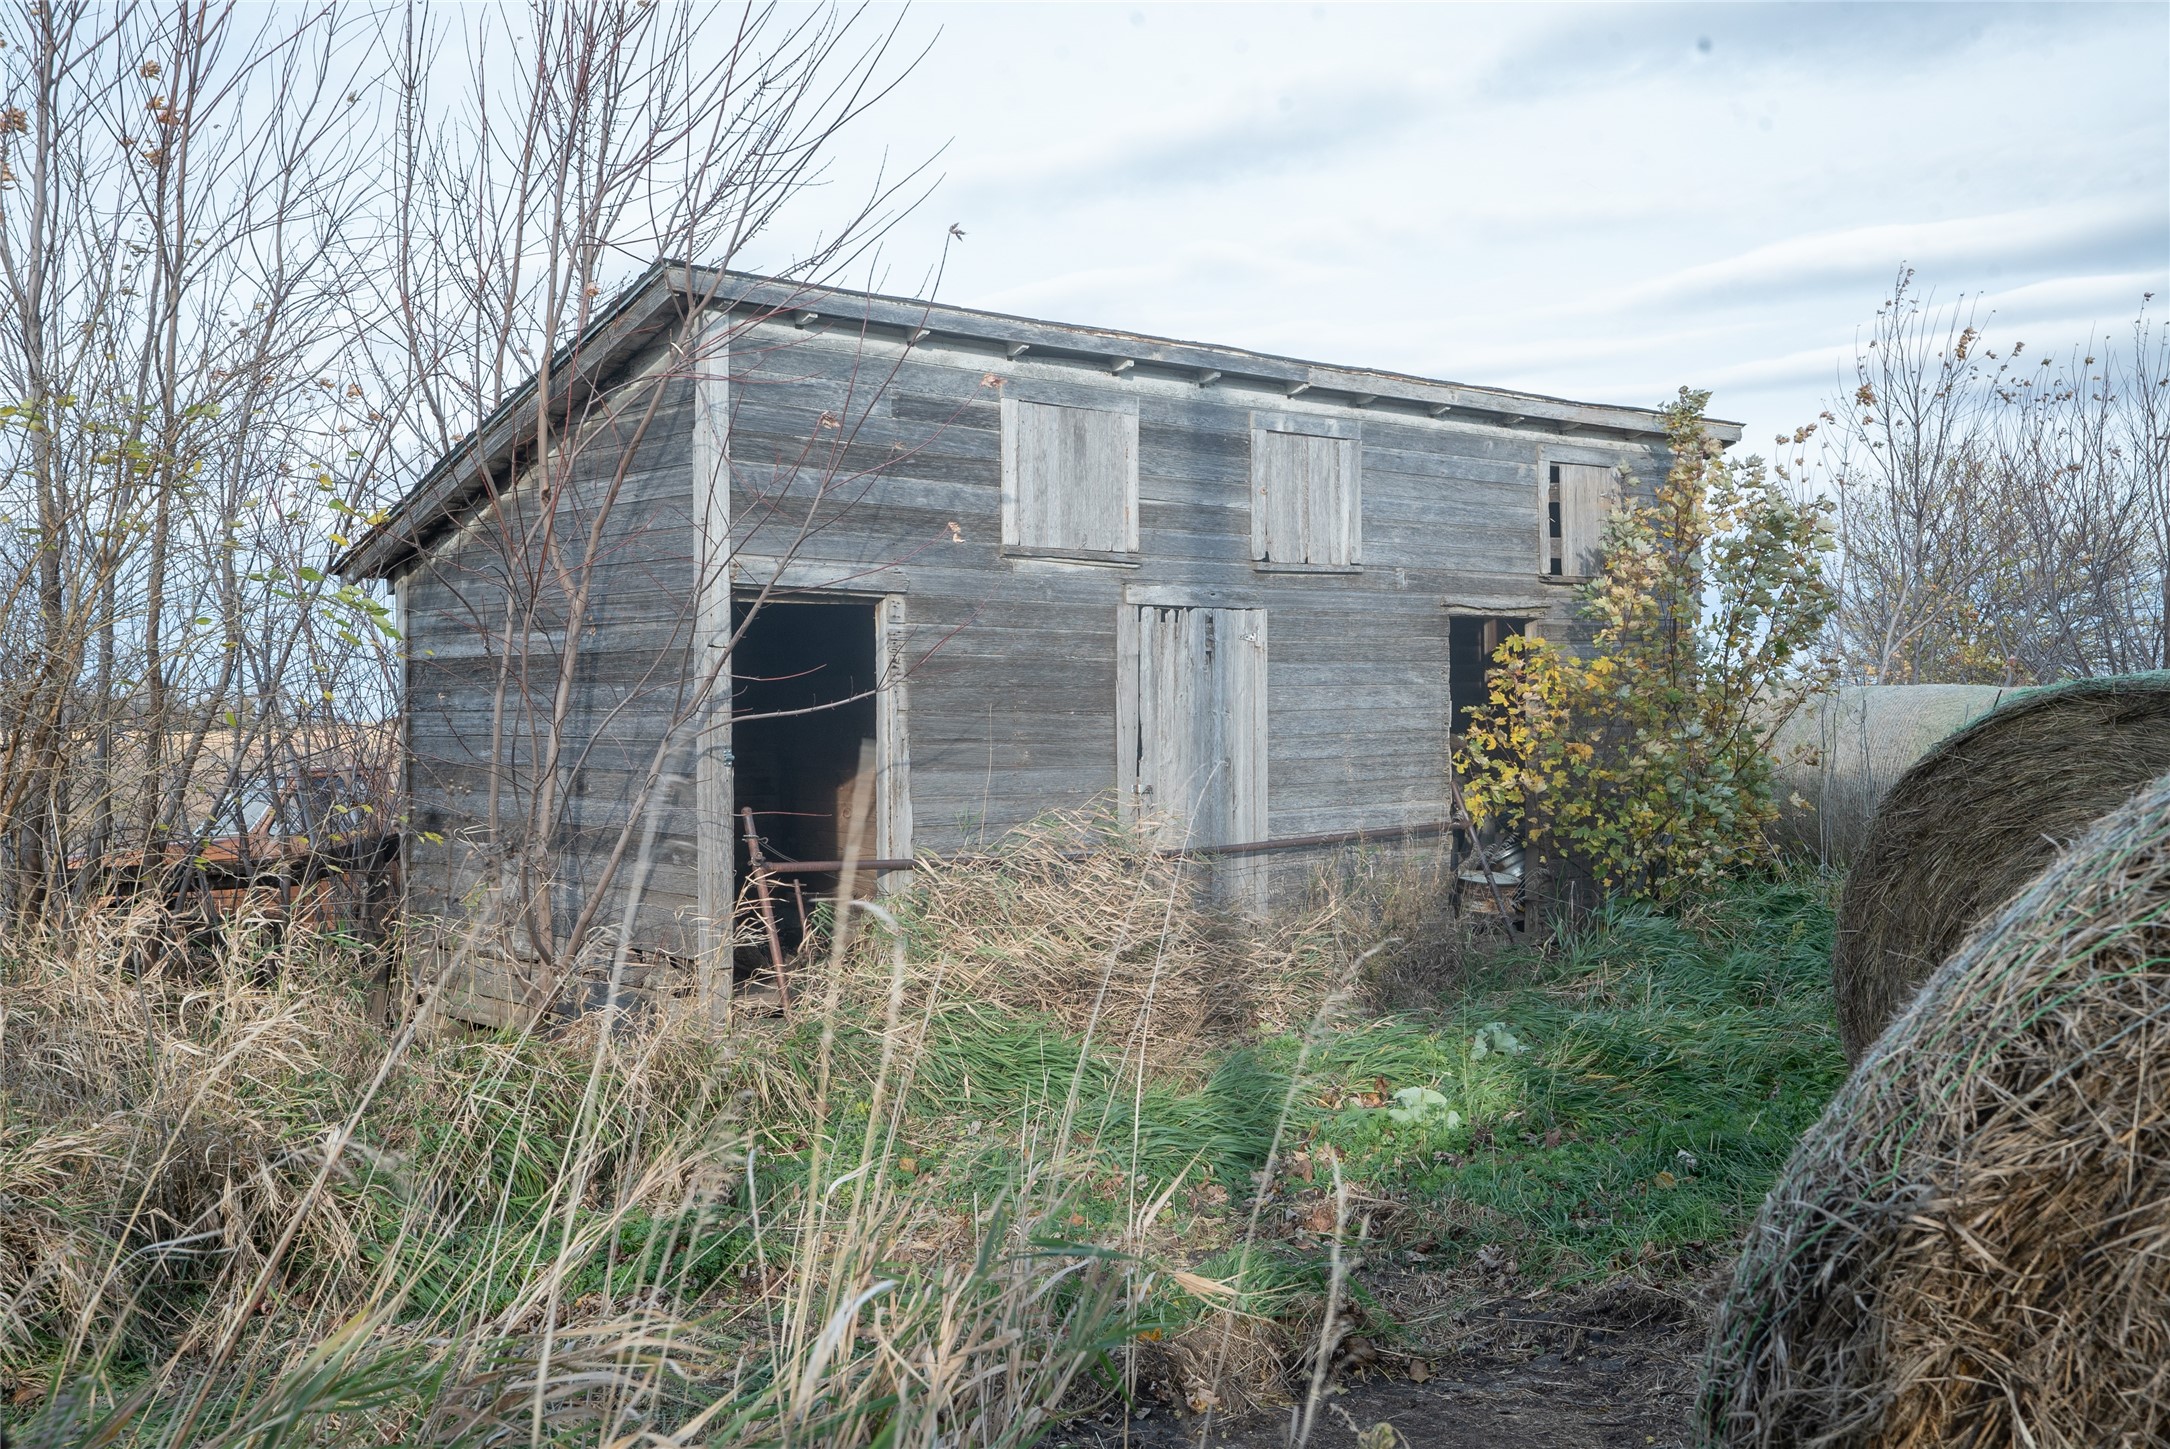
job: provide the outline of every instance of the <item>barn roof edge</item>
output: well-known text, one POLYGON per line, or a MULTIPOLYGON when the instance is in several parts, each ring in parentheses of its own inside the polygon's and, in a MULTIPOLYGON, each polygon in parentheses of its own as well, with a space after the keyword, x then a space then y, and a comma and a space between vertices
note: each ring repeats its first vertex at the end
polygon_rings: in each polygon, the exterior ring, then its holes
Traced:
MULTIPOLYGON (((1512 426, 1530 425, 1533 438, 1572 437, 1579 431, 1661 435, 1664 415, 1659 409, 1594 403, 1375 369, 1329 364, 1239 348, 1043 320, 783 277, 764 276, 664 259, 653 263, 552 356, 546 373, 555 380, 553 411, 604 390, 617 370, 677 319, 719 306, 761 320, 785 320, 901 331, 907 342, 992 342, 1014 357, 1029 353, 1195 373, 1200 385, 1239 381, 1283 386, 1288 394, 1344 395, 1354 407, 1414 403, 1433 416, 1489 417, 1512 426)), ((389 577, 426 548, 431 535, 465 514, 535 433, 536 397, 543 371, 538 371, 434 464, 367 534, 353 542, 333 561, 332 572, 348 579, 389 577)), ((1741 438, 1740 424, 1712 418, 1711 429, 1729 445, 1741 438)))

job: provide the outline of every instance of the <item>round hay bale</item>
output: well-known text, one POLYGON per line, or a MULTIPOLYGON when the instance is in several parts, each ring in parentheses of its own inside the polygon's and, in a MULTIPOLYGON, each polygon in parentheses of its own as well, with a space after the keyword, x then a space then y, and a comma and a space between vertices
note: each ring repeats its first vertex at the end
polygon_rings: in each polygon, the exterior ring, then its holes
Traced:
POLYGON ((1836 919, 1832 978, 1842 1041, 1850 1061, 1857 1062, 1889 1021, 1973 926, 2043 868, 2055 851, 2170 767, 2170 673, 2096 679, 2025 692, 1928 751, 1887 792, 1849 874, 1836 919))
POLYGON ((1842 865, 1855 858, 1886 791, 1923 755, 1956 731, 1996 709, 2016 691, 1998 686, 1949 684, 1840 686, 1807 700, 1778 727, 1770 742, 1774 792, 1781 808, 1772 833, 1781 848, 1833 865, 1842 865))
POLYGON ((2170 1443, 2170 972, 2170 777, 2106 818, 1964 942, 1881 1039, 1797 1148, 1760 1212, 1714 1324, 1697 1418, 1707 1442, 1730 1446, 2132 1446, 2170 1443))

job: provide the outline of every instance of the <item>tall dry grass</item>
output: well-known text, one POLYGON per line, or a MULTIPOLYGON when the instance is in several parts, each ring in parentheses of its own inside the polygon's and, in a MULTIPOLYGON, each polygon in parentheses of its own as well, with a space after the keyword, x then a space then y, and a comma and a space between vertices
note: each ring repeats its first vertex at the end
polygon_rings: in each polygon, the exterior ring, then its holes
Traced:
POLYGON ((370 1016, 365 964, 335 944, 235 926, 206 954, 137 970, 162 922, 117 912, 60 935, 16 934, 0 950, 0 1379, 16 1444, 476 1443, 1021 1445, 1037 1440, 1064 1411, 1171 1375, 1199 1407, 1274 1398, 1285 1338, 1242 1251, 1219 1278, 1199 1273, 1170 1208, 1280 1149, 1275 1101, 1302 1077, 1196 1079, 1208 1051, 1241 1065, 1243 1039, 1316 1019, 1353 981, 1352 916, 1330 904, 1272 929, 1248 930, 1209 909, 1189 880, 1134 843, 1070 821, 1013 842, 992 861, 924 872, 904 896, 854 907, 859 933, 803 967, 799 1017, 715 1022, 689 1004, 590 1015, 562 1028, 479 1035, 370 1016), (1225 1147, 1237 1115, 1252 1146, 1225 1147))
MULTIPOLYGON (((1043 1016, 1093 1041, 1136 1070, 1194 1070, 1203 1051, 1302 1026, 1332 987, 1349 954, 1350 903, 1343 891, 1313 889, 1268 920, 1248 920, 1215 906, 1211 869, 1162 853, 1153 834, 1107 811, 1053 813, 1003 836, 987 854, 923 862, 893 906, 906 952, 904 988, 909 1002, 931 1010, 1043 1016)), ((847 954, 844 1000, 871 1005, 888 989, 889 957, 883 946, 847 954)))

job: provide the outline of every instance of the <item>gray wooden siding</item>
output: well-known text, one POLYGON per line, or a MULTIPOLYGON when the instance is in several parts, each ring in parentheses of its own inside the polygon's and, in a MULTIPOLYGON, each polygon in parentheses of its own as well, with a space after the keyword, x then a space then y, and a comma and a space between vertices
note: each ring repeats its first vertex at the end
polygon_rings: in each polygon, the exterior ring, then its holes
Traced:
MULTIPOLYGON (((1047 810, 1085 805, 1116 785, 1116 621, 1127 597, 1154 587, 1199 590, 1200 600, 1270 612, 1270 833, 1275 836, 1435 821, 1445 811, 1447 611, 1471 605, 1564 619, 1572 594, 1539 579, 1530 542, 1543 529, 1539 437, 1502 428, 1293 401, 1257 391, 1108 376, 1083 365, 990 359, 986 354, 777 327, 740 351, 755 363, 734 374, 731 447, 741 584, 771 577, 788 554, 801 585, 887 565, 909 595, 912 796, 918 849, 955 849, 1047 810), (1134 406, 1138 419, 1139 541, 1135 568, 1009 558, 1002 553, 1002 397, 1116 410, 1134 406), (1361 435, 1362 565, 1358 572, 1307 574, 1259 569, 1253 557, 1253 426, 1308 426, 1324 437, 1361 435), (831 445, 808 454, 826 413, 831 445)), ((1646 468, 1646 445, 1581 443, 1577 452, 1646 468)))
MULTIPOLYGON (((1465 608, 1537 618, 1564 636, 1573 592, 1541 578, 1546 456, 1631 469, 1645 488, 1663 459, 1645 442, 1563 441, 1524 429, 1290 399, 1258 388, 1199 386, 966 349, 862 339, 853 329, 765 325, 735 339, 727 405, 733 583, 904 595, 882 626, 909 665, 909 838, 891 846, 955 851, 1046 812, 1112 799, 1117 783, 1118 625, 1125 609, 1152 602, 1268 612, 1269 836, 1430 823, 1446 810, 1448 612, 1465 608), (1134 564, 1015 557, 1003 549, 1003 397, 1135 414, 1138 538, 1134 564), (1334 572, 1276 572, 1253 558, 1253 432, 1273 418, 1359 441, 1361 566, 1334 572)), ((657 743, 685 715, 700 605, 692 385, 679 383, 649 431, 609 508, 594 603, 584 632, 569 735, 581 764, 555 845, 571 896, 597 878, 631 817, 657 743)), ((410 887, 417 910, 462 916, 488 863, 478 851, 508 559, 486 515, 432 546, 404 579, 414 826, 445 838, 411 845, 410 887)), ((640 935, 674 950, 693 946, 699 900, 691 728, 668 774, 640 935)), ((546 715, 562 642, 563 600, 543 599, 530 674, 495 754, 524 790, 536 752, 526 725, 546 715)), ((585 451, 560 503, 559 538, 583 538, 617 472, 605 447, 585 451)), ((512 500, 513 522, 534 521, 532 489, 512 500)))
POLYGON ((569 449, 554 507, 544 503, 533 475, 424 554, 404 579, 410 816, 409 893, 414 912, 459 921, 472 915, 494 871, 504 869, 545 758, 571 602, 557 581, 534 576, 534 540, 545 527, 569 561, 595 550, 590 594, 573 669, 560 755, 561 804, 548 845, 557 929, 564 930, 605 875, 612 881, 598 920, 617 923, 645 843, 647 869, 637 937, 678 950, 690 940, 695 897, 695 826, 689 748, 672 749, 659 783, 651 787, 657 745, 687 712, 696 531, 690 473, 690 397, 674 383, 633 447, 631 425, 598 427, 569 449), (504 635, 508 597, 526 603, 509 653, 504 635), (498 826, 489 820, 489 775, 493 756, 500 772, 498 826))

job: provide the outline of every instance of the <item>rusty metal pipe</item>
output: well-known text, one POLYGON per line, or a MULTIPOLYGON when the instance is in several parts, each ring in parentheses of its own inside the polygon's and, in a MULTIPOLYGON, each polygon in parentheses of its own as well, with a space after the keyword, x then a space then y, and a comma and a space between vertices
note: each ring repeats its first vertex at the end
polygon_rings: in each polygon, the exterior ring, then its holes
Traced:
MULTIPOLYGON (((1375 841, 1433 837, 1448 834, 1456 827, 1450 822, 1437 822, 1404 827, 1391 827, 1311 834, 1264 841, 1163 849, 1154 853, 1167 859, 1262 854, 1286 850, 1318 848, 1375 841)), ((784 862, 768 861, 762 867, 771 875, 801 875, 842 871, 843 861, 784 862)), ((876 872, 906 871, 918 868, 917 858, 858 860, 856 868, 876 872)), ((949 864, 1002 860, 1001 855, 984 853, 935 858, 949 864)), ((1058 857, 1067 860, 1086 860, 1099 852, 1067 850, 1058 857)))

